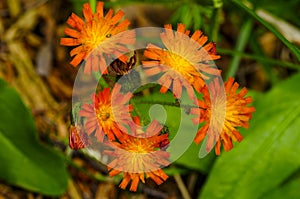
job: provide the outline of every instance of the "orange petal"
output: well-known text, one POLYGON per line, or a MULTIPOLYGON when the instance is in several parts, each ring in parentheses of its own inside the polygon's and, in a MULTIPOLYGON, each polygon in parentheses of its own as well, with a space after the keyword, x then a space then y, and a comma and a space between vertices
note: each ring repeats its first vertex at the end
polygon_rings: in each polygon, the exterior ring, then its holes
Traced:
POLYGON ((113 10, 111 9, 110 8, 105 17, 105 19, 106 19, 110 20, 113 15, 113 10))
POLYGON ((207 36, 203 35, 196 41, 198 42, 200 46, 202 46, 206 43, 208 39, 207 36))
POLYGON ((100 65, 99 61, 99 57, 98 56, 94 56, 93 55, 91 64, 92 66, 92 71, 99 71, 99 63, 100 65))
POLYGON ((99 62, 100 60, 99 67, 100 65, 100 70, 103 75, 108 73, 107 68, 106 62, 104 57, 103 56, 99 56, 99 62))
POLYGON ((220 149, 221 145, 220 138, 217 142, 215 147, 215 151, 216 155, 220 155, 220 149))
POLYGON ((197 133, 196 138, 195 136, 194 141, 197 145, 198 144, 203 140, 206 135, 207 131, 209 127, 209 126, 210 125, 206 124, 202 127, 201 128, 197 133))
POLYGON ((124 173, 124 177, 122 181, 119 186, 120 188, 125 189, 126 189, 127 186, 130 181, 130 175, 127 174, 126 176, 124 173))
POLYGON ((71 60, 70 64, 75 67, 79 65, 81 63, 85 56, 85 54, 86 53, 82 52, 78 54, 72 59, 72 62, 71 60))
POLYGON ((88 22, 92 21, 93 16, 91 7, 89 3, 85 3, 83 6, 83 14, 86 20, 86 22, 88 22))
POLYGON ((95 135, 97 139, 98 142, 103 142, 104 138, 104 134, 102 130, 100 129, 102 128, 96 128, 96 132, 95 135))
POLYGON ((77 14, 72 13, 70 17, 68 18, 67 23, 68 24, 72 27, 78 30, 79 31, 81 31, 82 30, 84 26, 84 22, 81 18, 76 15, 77 14))
POLYGON ((97 2, 96 13, 96 14, 98 18, 102 18, 103 16, 103 10, 104 2, 97 2))
POLYGON ((130 191, 136 191, 138 186, 139 180, 139 178, 136 173, 134 177, 132 180, 130 188, 130 191))
POLYGON ((70 53, 71 57, 72 57, 77 54, 84 52, 84 47, 81 45, 71 50, 70 53))
POLYGON ((75 38, 79 38, 80 37, 80 33, 76 30, 68 28, 66 28, 64 32, 65 34, 71 37, 75 38))
POLYGON ((111 22, 114 26, 124 15, 124 12, 120 10, 119 10, 111 20, 111 22))
POLYGON ((159 74, 159 73, 163 71, 158 67, 153 67, 151 68, 150 68, 146 70, 145 69, 145 73, 147 76, 151 76, 159 74))
POLYGON ((185 29, 185 25, 181 23, 180 22, 177 26, 177 32, 184 33, 185 29))
POLYGON ((237 131, 233 131, 232 133, 238 142, 241 142, 243 140, 243 136, 237 131))
POLYGON ((76 46, 81 44, 82 43, 77 40, 79 39, 69 38, 61 38, 60 43, 61 45, 68 46, 76 46))
POLYGON ((109 172, 109 176, 113 177, 114 176, 119 175, 117 174, 121 173, 121 171, 113 169, 109 172))
POLYGON ((124 20, 117 25, 116 28, 116 29, 119 31, 115 33, 115 34, 120 32, 126 30, 130 24, 130 21, 127 19, 124 20))
POLYGON ((191 38, 192 39, 196 41, 197 41, 197 40, 202 34, 203 33, 199 30, 196 30, 193 34, 191 38))
POLYGON ((171 24, 168 24, 164 25, 164 28, 167 29, 171 29, 172 31, 172 25, 171 24))
POLYGON ((226 93, 229 93, 231 88, 234 81, 234 78, 230 77, 231 78, 228 78, 227 82, 225 84, 225 89, 226 93))
POLYGON ((182 93, 182 85, 180 79, 177 78, 173 80, 173 93, 174 93, 176 98, 180 98, 182 93))

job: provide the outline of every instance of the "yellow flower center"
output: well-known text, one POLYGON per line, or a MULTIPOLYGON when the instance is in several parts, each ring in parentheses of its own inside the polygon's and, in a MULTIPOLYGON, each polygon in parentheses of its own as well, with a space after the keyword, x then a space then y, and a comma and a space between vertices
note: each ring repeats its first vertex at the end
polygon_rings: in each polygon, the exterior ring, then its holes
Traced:
POLYGON ((102 122, 100 121, 104 122, 110 119, 111 120, 113 120, 111 110, 111 108, 107 106, 102 106, 97 110, 96 111, 96 115, 99 121, 102 122))
POLYGON ((112 36, 111 31, 111 25, 105 20, 103 19, 99 21, 92 21, 91 23, 87 23, 83 33, 82 34, 82 44, 83 44, 89 49, 96 49, 99 45, 101 43, 106 39, 111 37, 112 36))
POLYGON ((141 138, 136 138, 136 139, 129 147, 128 145, 127 151, 131 152, 135 154, 139 154, 148 153, 151 151, 152 151, 151 145, 150 143, 146 143, 146 140, 145 140, 141 138))
POLYGON ((193 75, 198 75, 199 77, 199 74, 191 63, 181 56, 171 52, 167 53, 166 52, 165 63, 166 65, 172 68, 176 71, 181 74, 190 81, 193 75))
POLYGON ((182 68, 187 68, 192 67, 190 63, 182 57, 174 53, 167 53, 166 61, 169 65, 169 66, 178 71, 182 71, 182 68))
POLYGON ((147 166, 149 166, 149 164, 151 164, 152 159, 149 159, 151 156, 152 151, 153 153, 153 149, 150 149, 150 146, 145 142, 146 140, 140 141, 142 140, 137 140, 139 141, 134 141, 127 149, 126 148, 128 157, 127 158, 129 162, 126 165, 133 168, 128 168, 128 169, 133 171, 134 172, 141 172, 148 169, 147 166), (133 167, 131 166, 136 165, 133 167))

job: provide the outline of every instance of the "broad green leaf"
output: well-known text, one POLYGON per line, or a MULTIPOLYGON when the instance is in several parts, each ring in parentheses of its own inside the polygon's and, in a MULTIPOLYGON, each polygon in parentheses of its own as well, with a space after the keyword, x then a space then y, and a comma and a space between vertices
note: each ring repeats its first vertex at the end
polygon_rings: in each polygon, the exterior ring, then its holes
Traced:
POLYGON ((300 73, 281 83, 280 83, 269 92, 255 101, 254 105, 256 108, 250 130, 243 130, 243 134, 246 135, 245 139, 234 147, 230 152, 223 152, 221 156, 216 161, 199 198, 204 199, 208 198, 213 199, 217 198, 222 199, 236 199, 251 199, 260 198, 266 194, 275 190, 284 182, 286 182, 293 173, 300 168, 300 134, 299 130, 300 122, 300 94, 299 89, 300 73))
POLYGON ((0 179, 17 186, 47 195, 60 195, 64 193, 67 187, 67 177, 66 166, 62 157, 54 151, 44 146, 38 142, 37 133, 32 116, 22 102, 16 91, 7 85, 4 81, 0 79, 0 143, 0 179))
POLYGON ((300 183, 300 176, 298 175, 297 177, 292 179, 287 182, 285 182, 276 189, 271 191, 265 195, 262 196, 261 199, 280 199, 284 198, 293 199, 299 199, 300 193, 299 185, 300 183))

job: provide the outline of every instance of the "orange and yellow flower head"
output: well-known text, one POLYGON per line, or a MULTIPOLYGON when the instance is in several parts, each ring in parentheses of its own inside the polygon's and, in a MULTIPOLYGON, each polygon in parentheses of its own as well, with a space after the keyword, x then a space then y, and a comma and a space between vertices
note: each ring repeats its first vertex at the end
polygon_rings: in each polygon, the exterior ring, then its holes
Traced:
POLYGON ((144 56, 150 59, 150 61, 144 61, 143 64, 147 76, 161 75, 158 81, 162 86, 160 91, 164 93, 169 89, 171 89, 176 97, 180 98, 182 91, 182 87, 185 87, 191 98, 193 95, 193 87, 198 93, 205 84, 205 80, 209 80, 210 76, 219 75, 220 73, 213 61, 221 57, 216 54, 216 47, 214 43, 207 43, 208 39, 200 30, 194 32, 190 38, 190 31, 185 29, 185 24, 178 24, 177 31, 173 31, 171 25, 165 25, 165 32, 161 33, 160 36, 165 48, 161 48, 153 44, 149 44, 144 52, 144 56))
POLYGON ((255 108, 249 105, 252 101, 252 97, 245 97, 247 93, 247 88, 242 88, 238 93, 237 90, 239 85, 233 78, 229 78, 227 82, 225 82, 224 87, 220 86, 219 78, 215 78, 209 85, 202 88, 201 91, 203 94, 203 100, 198 101, 199 108, 191 108, 191 114, 198 115, 193 120, 195 124, 198 124, 204 122, 204 124, 199 130, 194 140, 198 145, 207 135, 208 137, 206 144, 206 150, 209 152, 216 143, 215 153, 219 156, 221 144, 224 146, 225 151, 229 151, 233 146, 232 141, 236 141, 240 142, 243 138, 236 128, 239 127, 249 128, 249 121, 252 117, 252 114, 255 110, 255 108))
POLYGON ((123 11, 118 11, 114 16, 112 8, 104 15, 103 10, 104 2, 98 2, 95 13, 93 15, 90 5, 87 3, 83 5, 83 13, 85 21, 72 12, 66 23, 72 28, 65 28, 65 34, 71 37, 69 38, 62 38, 60 44, 67 46, 77 46, 69 53, 73 58, 70 64, 75 67, 79 65, 85 59, 85 64, 84 73, 89 74, 93 71, 98 71, 103 74, 107 74, 107 66, 113 59, 120 58, 124 63, 127 58, 124 54, 128 52, 128 45, 134 44, 135 40, 135 35, 134 31, 126 31, 130 23, 127 19, 120 22, 121 18, 125 15, 123 11))
POLYGON ((114 176, 121 173, 123 174, 123 179, 119 186, 123 189, 125 189, 131 181, 130 190, 132 191, 136 191, 140 181, 144 183, 146 178, 150 178, 158 185, 164 182, 168 177, 161 168, 168 166, 170 163, 168 159, 170 154, 165 150, 165 143, 169 143, 168 137, 167 133, 161 135, 162 126, 158 122, 154 120, 148 127, 146 131, 143 131, 141 128, 137 128, 131 135, 125 134, 118 139, 118 141, 110 142, 109 145, 112 149, 104 152, 114 159, 108 164, 109 172, 109 176, 114 176))
POLYGON ((113 140, 121 136, 122 132, 127 132, 127 128, 132 124, 132 121, 130 113, 133 109, 132 105, 128 104, 132 94, 128 93, 124 95, 120 92, 122 86, 116 83, 113 91, 115 95, 112 95, 110 88, 105 88, 104 90, 92 95, 92 104, 83 104, 83 105, 79 113, 80 116, 87 118, 85 126, 88 136, 94 132, 96 137, 98 141, 102 142, 104 138, 104 135, 107 135, 109 140, 113 140))

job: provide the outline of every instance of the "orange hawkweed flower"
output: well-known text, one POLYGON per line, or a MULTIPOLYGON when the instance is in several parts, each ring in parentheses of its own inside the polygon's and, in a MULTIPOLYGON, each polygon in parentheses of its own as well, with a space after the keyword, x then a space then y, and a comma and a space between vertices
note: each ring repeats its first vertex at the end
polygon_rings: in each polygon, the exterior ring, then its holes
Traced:
POLYGON ((160 37, 165 47, 165 50, 153 44, 149 44, 144 52, 144 56, 152 60, 142 62, 147 76, 162 75, 158 81, 162 86, 160 90, 164 94, 169 88, 172 89, 175 96, 180 97, 182 92, 182 87, 186 87, 189 96, 193 98, 192 96, 193 88, 189 85, 192 85, 196 91, 200 92, 200 90, 205 84, 205 80, 209 79, 211 75, 219 75, 220 72, 212 61, 221 57, 216 54, 216 47, 213 42, 207 43, 208 39, 200 30, 196 30, 190 38, 189 35, 190 31, 185 29, 185 24, 178 24, 176 32, 173 32, 171 25, 165 25, 165 32, 161 33, 160 37))
POLYGON ((122 54, 128 51, 126 45, 135 43, 135 33, 131 31, 122 32, 127 29, 130 22, 126 19, 119 23, 120 19, 124 16, 124 11, 118 11, 113 17, 113 11, 111 8, 104 17, 103 11, 103 2, 97 2, 96 13, 93 14, 90 6, 87 2, 83 6, 83 13, 85 21, 72 12, 71 16, 68 18, 67 23, 72 28, 66 28, 64 33, 72 38, 63 38, 60 40, 61 45, 70 46, 78 46, 70 52, 70 56, 74 57, 70 64, 75 67, 79 65, 84 60, 86 60, 84 71, 84 73, 90 74, 93 71, 99 71, 105 74, 107 73, 106 66, 107 59, 114 60, 115 58, 119 58, 125 62, 127 57, 122 54))
POLYGON ((93 131, 98 141, 102 142, 104 138, 104 135, 107 135, 109 140, 114 140, 116 136, 117 138, 123 135, 121 131, 126 132, 127 130, 126 126, 130 126, 132 122, 131 118, 130 113, 133 109, 132 105, 127 105, 132 95, 130 92, 124 95, 120 92, 121 86, 118 84, 116 84, 113 91, 117 94, 112 96, 109 88, 105 88, 104 90, 92 95, 92 104, 84 104, 79 112, 79 115, 88 119, 85 124, 85 128, 89 136, 93 131))
POLYGON ((236 127, 240 127, 249 128, 249 121, 252 117, 252 113, 255 111, 255 107, 248 106, 252 101, 252 97, 245 97, 247 90, 245 87, 240 90, 240 92, 236 92, 239 86, 238 82, 234 82, 234 78, 229 78, 227 82, 224 84, 225 90, 220 85, 218 78, 216 78, 207 86, 203 87, 201 91, 203 94, 203 101, 199 100, 198 103, 200 111, 195 108, 190 109, 192 114, 201 114, 192 120, 196 123, 206 122, 199 130, 194 140, 197 144, 201 142, 207 134, 208 136, 206 145, 206 149, 209 153, 215 143, 216 143, 215 153, 220 156, 220 151, 221 143, 224 147, 225 151, 229 151, 233 147, 232 140, 240 142, 244 137, 237 131, 236 127))
POLYGON ((168 140, 168 134, 160 134, 162 127, 157 121, 153 121, 149 126, 145 132, 139 128, 133 135, 125 134, 118 139, 118 142, 111 142, 107 144, 114 150, 108 150, 104 152, 114 159, 108 164, 109 174, 110 176, 114 176, 123 173, 123 179, 119 186, 124 190, 130 182, 131 180, 130 191, 136 191, 140 180, 145 184, 145 178, 150 178, 158 185, 164 182, 168 177, 161 168, 169 165, 170 163, 168 159, 169 157, 169 153, 165 151, 165 143, 169 143, 168 140))

